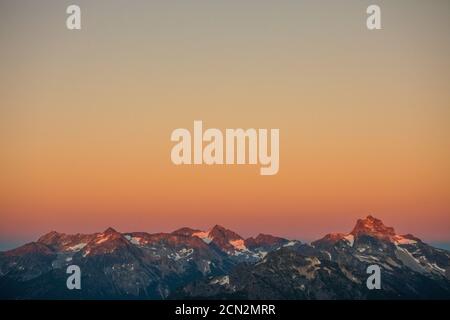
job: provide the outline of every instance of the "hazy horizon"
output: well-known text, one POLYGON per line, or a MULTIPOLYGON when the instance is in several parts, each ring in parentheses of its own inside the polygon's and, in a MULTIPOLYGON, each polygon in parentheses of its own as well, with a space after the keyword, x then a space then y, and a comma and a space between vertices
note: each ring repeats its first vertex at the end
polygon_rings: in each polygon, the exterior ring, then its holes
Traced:
MULTIPOLYGON (((26 240, 22 239, 22 240, 17 239, 12 241, 4 241, 0 238, 0 251, 5 251, 16 248, 27 243, 38 241, 38 238, 50 232, 55 231, 60 233, 73 234, 79 233, 86 234, 99 232, 99 233, 104 231, 110 227, 121 233, 138 232, 146 232, 150 234, 159 233, 170 233, 184 227, 195 229, 202 231, 207 231, 214 227, 214 224, 208 228, 197 228, 194 226, 184 225, 168 230, 156 230, 152 231, 142 230, 122 230, 113 226, 108 226, 103 229, 92 232, 63 232, 59 230, 50 230, 41 234, 40 234, 33 238, 30 237, 26 240)), ((353 227, 348 230, 337 230, 331 231, 310 239, 299 237, 291 237, 280 234, 275 234, 268 232, 259 232, 252 234, 241 233, 235 229, 229 227, 225 225, 220 225, 223 227, 232 231, 236 232, 245 239, 252 237, 256 237, 259 233, 268 234, 285 238, 289 240, 298 240, 305 243, 310 243, 323 237, 327 234, 339 232, 346 233, 351 231, 353 227)), ((450 241, 447 242, 443 241, 427 241, 427 239, 421 238, 421 240, 438 248, 445 249, 450 251, 450 241)), ((394 225, 394 229, 397 234, 406 234, 409 232, 398 232, 394 225)), ((387 225, 389 227, 393 226, 387 225)))

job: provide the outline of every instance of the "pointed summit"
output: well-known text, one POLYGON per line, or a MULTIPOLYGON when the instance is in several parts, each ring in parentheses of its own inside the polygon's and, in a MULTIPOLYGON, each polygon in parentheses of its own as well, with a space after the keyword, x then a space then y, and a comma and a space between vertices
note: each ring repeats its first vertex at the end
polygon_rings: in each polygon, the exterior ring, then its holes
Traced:
POLYGON ((95 236, 89 244, 89 246, 102 244, 103 245, 108 242, 109 243, 114 242, 118 240, 120 242, 127 242, 125 238, 121 233, 117 232, 114 228, 110 227, 103 231, 105 232, 95 234, 95 236))
POLYGON ((241 236, 234 232, 219 225, 215 225, 208 233, 208 237, 213 240, 211 242, 222 250, 226 252, 233 252, 237 250, 245 250, 246 248, 244 243, 244 239, 241 236))
POLYGON ((219 225, 215 225, 209 232, 209 237, 215 239, 222 239, 227 241, 227 242, 231 240, 244 240, 241 236, 234 232, 219 225))
POLYGON ((352 247, 356 243, 358 242, 361 236, 367 236, 392 243, 396 245, 411 245, 422 241, 410 234, 406 235, 397 235, 394 228, 386 226, 381 220, 376 218, 369 214, 366 218, 357 220, 356 225, 350 233, 331 233, 320 239, 312 242, 312 245, 323 248, 327 248, 335 246, 337 244, 345 243, 352 247))
POLYGON ((102 242, 109 241, 119 239, 124 239, 124 237, 121 233, 117 231, 113 228, 112 227, 108 227, 103 233, 100 233, 96 235, 95 239, 94 239, 97 244, 104 243, 102 242))
POLYGON ((109 227, 102 233, 105 235, 116 234, 120 232, 117 232, 114 228, 110 227, 109 227))
POLYGON ((370 235, 375 237, 388 239, 396 235, 394 228, 385 226, 381 220, 370 215, 363 219, 358 219, 358 220, 354 228, 350 234, 356 236, 363 235, 370 235))
POLYGON ((53 244, 59 241, 60 238, 64 236, 65 235, 56 231, 52 231, 40 237, 37 241, 37 242, 49 245, 53 244))

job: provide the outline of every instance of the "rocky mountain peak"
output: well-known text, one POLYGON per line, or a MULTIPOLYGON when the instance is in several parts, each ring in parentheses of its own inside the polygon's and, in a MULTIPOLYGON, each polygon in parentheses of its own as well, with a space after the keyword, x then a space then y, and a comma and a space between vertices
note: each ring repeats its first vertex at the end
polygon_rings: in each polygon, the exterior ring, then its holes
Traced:
POLYGON ((103 232, 104 235, 108 235, 117 234, 120 232, 118 232, 114 229, 115 228, 109 227, 103 232))
POLYGON ((379 238, 390 238, 396 235, 394 228, 385 226, 381 220, 370 215, 363 219, 358 219, 356 224, 354 228, 350 234, 357 236, 364 234, 367 235, 375 236, 379 238))
POLYGON ((40 237, 37 241, 37 242, 47 244, 52 244, 58 241, 64 234, 56 231, 52 231, 40 237))
POLYGON ((209 237, 213 239, 223 239, 228 241, 233 240, 244 240, 241 236, 234 232, 219 225, 215 225, 209 232, 209 237))

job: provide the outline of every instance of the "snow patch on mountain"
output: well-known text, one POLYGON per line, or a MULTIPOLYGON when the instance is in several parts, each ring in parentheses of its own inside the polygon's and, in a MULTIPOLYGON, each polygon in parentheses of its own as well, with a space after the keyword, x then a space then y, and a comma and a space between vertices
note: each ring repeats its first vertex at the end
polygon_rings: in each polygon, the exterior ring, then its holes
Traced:
POLYGON ((83 257, 85 257, 89 255, 91 251, 89 249, 87 250, 83 253, 83 257))
POLYGON ((351 234, 349 234, 343 237, 343 239, 344 239, 348 242, 351 247, 353 247, 354 241, 354 236, 351 234))
POLYGON ((169 258, 174 259, 172 260, 178 261, 178 260, 187 258, 191 255, 192 255, 194 251, 195 250, 191 248, 189 249, 184 248, 174 253, 169 254, 169 258))
POLYGON ((100 235, 96 241, 96 242, 94 243, 99 244, 106 242, 109 238, 111 236, 107 235, 100 235))
POLYGON ((228 285, 230 284, 230 280, 228 275, 211 280, 213 281, 210 281, 210 284, 215 284, 222 285, 228 285))
POLYGON ((213 239, 210 237, 209 236, 209 231, 200 231, 192 234, 192 236, 195 236, 203 240, 204 242, 208 244, 212 242, 213 239))
POLYGON ((130 242, 135 245, 140 245, 142 244, 142 240, 144 240, 140 237, 131 237, 130 242))
POLYGON ((395 244, 406 245, 414 244, 418 242, 412 239, 409 239, 403 236, 397 235, 393 237, 393 240, 395 244))
POLYGON ((243 251, 243 250, 247 250, 247 249, 244 243, 244 240, 240 239, 236 240, 230 240, 229 242, 235 249, 243 251))
POLYGON ((417 259, 407 250, 401 247, 397 246, 397 250, 395 252, 396 255, 399 260, 401 260, 404 265, 408 267, 414 271, 421 273, 425 272, 425 270, 418 259, 417 259))
POLYGON ((85 243, 80 243, 76 245, 74 245, 72 246, 67 248, 67 251, 79 251, 84 248, 87 244, 85 243))
POLYGON ((445 274, 446 270, 440 267, 435 263, 431 263, 430 266, 437 271, 441 273, 445 274))

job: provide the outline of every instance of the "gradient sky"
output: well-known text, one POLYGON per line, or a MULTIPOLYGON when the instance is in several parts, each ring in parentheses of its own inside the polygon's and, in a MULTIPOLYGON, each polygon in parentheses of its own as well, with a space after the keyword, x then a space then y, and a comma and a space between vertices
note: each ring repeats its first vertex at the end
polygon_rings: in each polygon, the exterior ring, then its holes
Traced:
POLYGON ((316 239, 329 232, 351 230, 357 218, 372 214, 403 233, 412 233, 428 241, 450 241, 450 6, 449 0, 343 1, 116 1, 0 1, 0 244, 32 240, 51 230, 74 233, 101 231, 110 225, 121 231, 170 231, 183 226, 206 229, 218 223, 247 236, 261 232, 301 239, 316 239), (193 120, 203 120, 205 127, 226 128, 280 128, 280 172, 274 176, 259 176, 259 166, 174 166, 170 159, 170 133, 176 128, 192 128, 193 120), (383 31, 368 31, 365 26, 367 5, 377 2, 382 7, 383 31), (65 8, 75 2, 82 8, 82 31, 67 31, 65 8))

